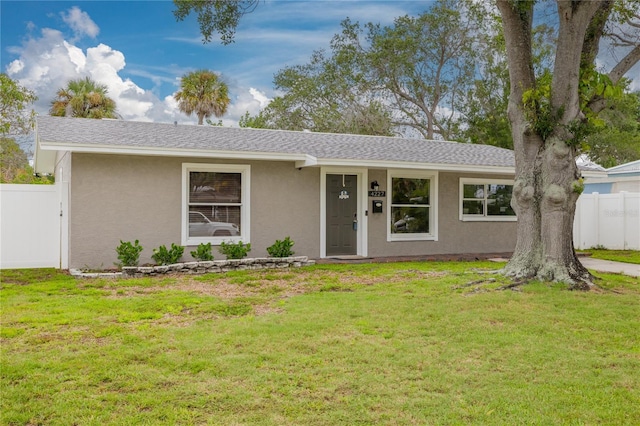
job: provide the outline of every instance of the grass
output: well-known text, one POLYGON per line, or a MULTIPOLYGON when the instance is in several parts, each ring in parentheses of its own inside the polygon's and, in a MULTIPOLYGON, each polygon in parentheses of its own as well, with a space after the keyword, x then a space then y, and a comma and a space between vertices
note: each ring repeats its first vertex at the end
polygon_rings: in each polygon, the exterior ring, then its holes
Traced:
POLYGON ((516 291, 496 291, 508 281, 488 272, 500 266, 489 262, 449 263, 426 262, 350 265, 328 265, 276 271, 245 271, 219 275, 121 280, 78 280, 52 270, 2 271, 2 353, 0 419, 2 424, 92 425, 149 424, 202 425, 351 425, 474 424, 491 425, 640 424, 640 286, 637 278, 597 273, 603 292, 573 292, 558 284, 532 283, 516 291))
POLYGON ((634 250, 618 250, 596 249, 588 249, 581 252, 588 253, 591 257, 600 259, 628 263, 636 264, 640 264, 640 251, 634 250))

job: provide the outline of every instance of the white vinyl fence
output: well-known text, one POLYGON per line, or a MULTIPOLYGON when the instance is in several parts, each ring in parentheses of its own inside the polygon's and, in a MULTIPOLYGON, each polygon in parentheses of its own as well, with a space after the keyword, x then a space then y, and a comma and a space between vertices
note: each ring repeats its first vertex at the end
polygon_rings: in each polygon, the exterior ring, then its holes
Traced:
POLYGON ((66 256, 60 256, 65 252, 61 249, 62 203, 66 195, 63 184, 47 185, 33 185, 1 184, 0 189, 0 268, 26 268, 47 267, 66 268, 66 256))
POLYGON ((574 222, 574 245, 576 249, 586 249, 594 247, 603 247, 608 249, 627 250, 640 250, 640 193, 633 193, 621 192, 612 194, 582 194, 578 200, 576 210, 574 222))

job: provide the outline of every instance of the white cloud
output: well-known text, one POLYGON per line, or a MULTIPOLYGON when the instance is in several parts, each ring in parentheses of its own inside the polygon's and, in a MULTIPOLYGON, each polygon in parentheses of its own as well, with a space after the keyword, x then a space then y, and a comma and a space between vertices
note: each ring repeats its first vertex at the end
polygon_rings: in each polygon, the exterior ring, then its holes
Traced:
POLYGON ((64 45, 67 49, 70 61, 76 65, 76 72, 80 73, 85 68, 86 62, 86 58, 82 50, 64 41, 64 45))
POLYGON ((238 120, 248 112, 251 116, 257 115, 271 100, 262 92, 251 87, 248 91, 239 91, 228 108, 228 112, 223 119, 223 125, 237 126, 238 120))
POLYGON ((84 12, 76 6, 70 8, 67 13, 63 12, 60 14, 63 20, 74 32, 76 39, 82 38, 84 35, 94 38, 99 34, 100 30, 99 28, 86 12, 84 12))
MULTIPOLYGON (((7 74, 22 85, 35 92, 39 99, 33 107, 40 114, 47 114, 58 89, 66 87, 70 80, 88 77, 107 87, 107 94, 116 102, 117 112, 125 120, 168 122, 176 121, 186 124, 195 124, 197 120, 194 116, 189 117, 179 111, 178 105, 172 95, 160 99, 154 90, 159 84, 166 81, 167 77, 156 77, 149 73, 134 72, 129 74, 147 79, 155 86, 147 89, 140 86, 130 79, 121 75, 126 67, 125 54, 103 43, 83 50, 74 43, 78 40, 66 40, 62 32, 54 29, 44 28, 39 35, 33 36, 28 34, 20 47, 12 47, 11 53, 18 56, 6 68, 7 74)), ((257 114, 270 100, 264 93, 254 88, 248 89, 240 87, 235 83, 231 89, 234 96, 223 121, 227 126, 237 126, 239 118, 248 111, 252 115, 257 114)), ((95 36, 99 30, 88 15, 77 8, 71 8, 64 18, 78 36, 84 35, 95 36)), ((180 76, 184 70, 175 69, 176 91, 179 86, 180 76)))
POLYGON ((11 75, 17 74, 24 69, 24 63, 20 60, 13 60, 7 67, 7 72, 10 76, 11 75))
POLYGON ((273 99, 268 98, 264 93, 254 88, 249 88, 249 92, 253 97, 255 100, 259 102, 260 106, 260 108, 263 108, 267 106, 272 100, 273 99))
POLYGON ((58 89, 66 87, 68 82, 73 79, 88 77, 108 87, 108 95, 116 101, 118 113, 125 119, 140 120, 149 119, 146 115, 154 103, 162 102, 153 96, 146 96, 146 91, 138 86, 130 80, 121 78, 118 73, 124 69, 126 63, 123 53, 103 44, 83 50, 64 39, 60 31, 43 29, 39 38, 29 38, 22 46, 19 59, 14 60, 7 68, 7 73, 11 78, 19 80, 21 84, 35 92, 39 99, 34 107, 39 113, 46 114, 58 89))

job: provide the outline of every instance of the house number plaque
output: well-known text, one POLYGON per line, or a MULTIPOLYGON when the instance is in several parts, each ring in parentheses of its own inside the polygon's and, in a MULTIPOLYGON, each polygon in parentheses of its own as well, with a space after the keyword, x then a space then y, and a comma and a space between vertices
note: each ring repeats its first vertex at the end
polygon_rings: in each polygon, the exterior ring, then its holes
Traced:
POLYGON ((368 196, 371 197, 385 197, 386 195, 386 191, 368 191, 368 196))

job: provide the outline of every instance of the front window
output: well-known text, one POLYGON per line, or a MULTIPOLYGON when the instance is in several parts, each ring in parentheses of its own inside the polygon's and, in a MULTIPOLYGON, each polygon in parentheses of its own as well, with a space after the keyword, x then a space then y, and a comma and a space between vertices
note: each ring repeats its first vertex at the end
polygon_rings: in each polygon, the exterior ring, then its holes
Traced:
POLYGON ((426 176, 404 172, 403 175, 390 175, 390 206, 388 239, 392 241, 397 240, 408 240, 435 239, 434 206, 436 198, 435 193, 435 176, 426 176))
POLYGON ((209 242, 217 244, 223 241, 248 241, 248 215, 247 196, 249 177, 249 166, 185 164, 183 168, 184 191, 183 222, 183 245, 190 245, 209 242))
POLYGON ((513 190, 513 182, 505 180, 490 180, 468 179, 461 179, 460 184, 461 189, 460 216, 460 220, 516 220, 516 216, 510 204, 513 190))

